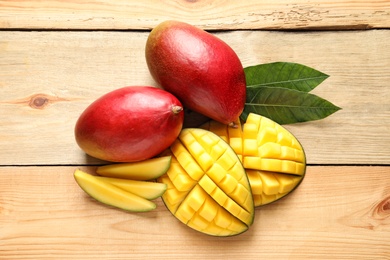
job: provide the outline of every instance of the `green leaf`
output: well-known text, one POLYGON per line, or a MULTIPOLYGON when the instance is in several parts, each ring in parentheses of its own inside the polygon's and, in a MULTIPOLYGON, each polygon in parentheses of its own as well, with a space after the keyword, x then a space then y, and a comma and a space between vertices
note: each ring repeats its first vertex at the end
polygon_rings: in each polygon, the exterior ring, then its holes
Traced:
POLYGON ((245 121, 249 113, 255 113, 269 118, 281 124, 290 124, 300 122, 304 122, 322 119, 341 109, 328 101, 310 93, 279 87, 266 87, 262 86, 258 87, 247 88, 247 98, 243 113, 241 115, 241 119, 245 121))
POLYGON ((244 68, 247 86, 248 88, 253 87, 267 86, 272 87, 279 87, 298 90, 300 91, 309 92, 317 86, 327 78, 329 77, 328 75, 309 67, 297 63, 283 62, 273 62, 275 63, 261 64, 244 68))

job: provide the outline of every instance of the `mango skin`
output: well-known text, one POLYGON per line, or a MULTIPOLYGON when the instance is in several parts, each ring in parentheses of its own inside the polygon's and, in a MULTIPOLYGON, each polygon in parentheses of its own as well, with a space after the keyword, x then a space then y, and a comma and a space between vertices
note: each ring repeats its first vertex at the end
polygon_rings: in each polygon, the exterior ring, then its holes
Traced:
POLYGON ((237 55, 230 46, 215 36, 197 27, 179 21, 165 21, 154 28, 151 32, 146 43, 145 56, 150 73, 158 84, 164 89, 172 93, 188 108, 224 124, 231 124, 238 121, 244 107, 246 96, 246 82, 243 67, 237 55))
POLYGON ((77 121, 74 132, 76 141, 80 148, 89 155, 102 160, 116 162, 134 162, 149 159, 159 154, 171 145, 180 133, 183 124, 184 114, 181 102, 174 96, 168 92, 151 86, 132 86, 117 89, 102 96, 85 109, 77 121))

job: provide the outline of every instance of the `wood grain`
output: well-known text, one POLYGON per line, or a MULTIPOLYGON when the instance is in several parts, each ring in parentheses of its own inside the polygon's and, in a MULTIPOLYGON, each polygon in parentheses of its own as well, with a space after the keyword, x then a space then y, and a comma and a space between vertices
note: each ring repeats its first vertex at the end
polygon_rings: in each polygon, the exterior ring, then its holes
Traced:
MULTIPOLYGON (((386 167, 309 167, 304 181, 292 194, 273 204, 256 209, 256 219, 249 231, 236 237, 222 238, 207 236, 188 228, 175 219, 164 206, 160 199, 156 200, 158 206, 156 210, 146 213, 128 213, 99 203, 89 197, 78 187, 72 175, 76 167, 0 167, 0 259, 156 259, 219 259, 223 258, 244 259, 390 259, 390 168, 386 167)), ((92 173, 94 167, 80 168, 92 173)))
MULTIPOLYGON (((150 75, 144 57, 144 48, 148 32, 27 32, 1 31, 0 36, 0 123, 0 165, 44 165, 95 164, 101 162, 84 155, 75 142, 73 133, 74 125, 79 115, 90 103, 103 94, 114 89, 129 85, 156 85, 150 75)), ((321 32, 284 32, 250 31, 220 32, 215 34, 228 43, 237 53, 245 66, 276 61, 287 61, 300 63, 317 69, 331 76, 312 92, 341 107, 342 110, 325 119, 306 123, 286 126, 303 144, 309 164, 379 164, 388 165, 390 161, 390 90, 389 86, 390 74, 389 30, 371 30, 367 31, 321 32)))
POLYGON ((243 29, 353 29, 390 28, 390 2, 381 0, 369 1, 331 1, 317 0, 311 1, 307 0, 293 1, 274 0, 262 1, 255 0, 241 1, 182 0, 168 1, 147 0, 137 1, 57 1, 51 0, 39 1, 35 0, 29 1, 4 1, 0 2, 0 28, 13 29, 86 29, 94 30, 99 29, 110 29, 123 30, 132 29, 143 30, 152 28, 164 20, 173 19, 188 22, 206 29, 230 30, 243 29))

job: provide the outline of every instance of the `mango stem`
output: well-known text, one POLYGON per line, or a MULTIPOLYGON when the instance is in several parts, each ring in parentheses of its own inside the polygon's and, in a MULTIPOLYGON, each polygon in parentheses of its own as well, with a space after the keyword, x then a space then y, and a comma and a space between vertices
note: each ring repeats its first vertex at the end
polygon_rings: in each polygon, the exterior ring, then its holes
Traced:
POLYGON ((178 114, 183 111, 183 107, 179 106, 172 106, 172 111, 174 114, 178 114))

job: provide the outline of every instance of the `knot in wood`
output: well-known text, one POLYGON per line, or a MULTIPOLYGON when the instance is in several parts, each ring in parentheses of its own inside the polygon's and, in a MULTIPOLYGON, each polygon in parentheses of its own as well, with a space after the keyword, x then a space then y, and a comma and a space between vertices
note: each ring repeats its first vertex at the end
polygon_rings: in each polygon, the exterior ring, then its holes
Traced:
POLYGON ((29 103, 29 106, 35 109, 43 109, 48 105, 49 101, 48 97, 46 95, 42 94, 37 94, 33 96, 32 96, 29 103))
POLYGON ((372 218, 374 218, 378 220, 384 220, 390 217, 390 195, 379 202, 373 210, 372 215, 371 213, 372 218))
POLYGON ((380 203, 381 207, 381 211, 390 215, 390 197, 387 198, 380 203))

